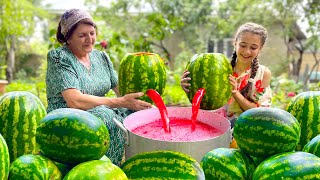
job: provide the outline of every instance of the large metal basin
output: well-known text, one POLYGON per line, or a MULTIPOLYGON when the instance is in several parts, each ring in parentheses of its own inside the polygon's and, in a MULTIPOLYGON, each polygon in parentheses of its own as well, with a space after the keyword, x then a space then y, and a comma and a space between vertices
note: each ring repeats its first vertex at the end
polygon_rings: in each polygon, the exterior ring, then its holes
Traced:
MULTIPOLYGON (((200 141, 184 142, 178 142, 162 141, 143 137, 139 135, 132 133, 132 130, 138 127, 160 119, 161 117, 158 108, 152 108, 150 109, 144 110, 136 112, 126 117, 123 124, 115 119, 112 120, 124 131, 126 139, 125 155, 126 159, 127 159, 139 153, 157 150, 168 150, 179 151, 183 153, 187 154, 194 158, 199 162, 201 162, 201 160, 206 153, 216 148, 228 147, 231 141, 231 137, 230 124, 229 120, 222 116, 211 111, 199 109, 197 120, 216 128, 221 130, 223 133, 221 136, 213 137, 210 139, 200 141)), ((191 108, 187 107, 167 107, 168 114, 169 118, 173 117, 191 119, 192 112, 191 108)))

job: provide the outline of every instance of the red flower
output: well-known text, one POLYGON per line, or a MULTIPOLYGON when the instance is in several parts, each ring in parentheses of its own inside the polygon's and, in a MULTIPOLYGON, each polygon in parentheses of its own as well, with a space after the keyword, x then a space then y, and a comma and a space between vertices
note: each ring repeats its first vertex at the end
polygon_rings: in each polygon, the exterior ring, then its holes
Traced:
POLYGON ((294 92, 290 92, 286 95, 289 97, 294 97, 296 94, 294 92))
POLYGON ((107 41, 101 41, 100 44, 104 49, 106 49, 108 45, 107 41))
POLYGON ((262 83, 262 82, 263 81, 260 80, 256 81, 255 87, 256 87, 258 93, 262 93, 264 90, 265 89, 261 87, 262 83))

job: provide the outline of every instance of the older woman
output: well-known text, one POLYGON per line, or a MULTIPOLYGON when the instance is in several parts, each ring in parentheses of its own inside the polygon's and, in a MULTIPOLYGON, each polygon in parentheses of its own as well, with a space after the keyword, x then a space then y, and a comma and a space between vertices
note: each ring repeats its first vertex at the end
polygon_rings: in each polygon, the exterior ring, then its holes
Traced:
POLYGON ((78 9, 72 9, 65 12, 62 16, 57 29, 57 39, 62 45, 62 46, 49 52, 47 58, 48 62, 46 79, 48 107, 47 112, 60 108, 75 108, 87 111, 97 116, 104 121, 109 131, 111 141, 110 146, 106 154, 112 161, 115 165, 120 165, 123 156, 124 148, 124 139, 121 130, 113 123, 112 118, 116 118, 121 122, 130 112, 151 108, 151 104, 137 99, 142 96, 143 92, 128 94, 121 97, 117 86, 118 82, 117 75, 107 54, 93 48, 96 40, 96 26, 93 19, 87 11, 78 9), (116 98, 108 98, 104 96, 111 88, 117 96, 116 98))

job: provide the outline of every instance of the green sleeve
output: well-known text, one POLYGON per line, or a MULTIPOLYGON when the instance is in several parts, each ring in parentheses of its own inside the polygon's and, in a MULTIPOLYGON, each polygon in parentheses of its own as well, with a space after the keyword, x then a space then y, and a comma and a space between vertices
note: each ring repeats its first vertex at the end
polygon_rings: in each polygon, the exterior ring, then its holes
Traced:
POLYGON ((48 93, 52 93, 55 94, 60 93, 65 90, 70 88, 74 88, 78 89, 79 85, 78 76, 75 70, 72 66, 71 62, 68 55, 61 52, 55 51, 53 50, 48 53, 48 58, 47 56, 48 61, 47 74, 46 81, 48 93))

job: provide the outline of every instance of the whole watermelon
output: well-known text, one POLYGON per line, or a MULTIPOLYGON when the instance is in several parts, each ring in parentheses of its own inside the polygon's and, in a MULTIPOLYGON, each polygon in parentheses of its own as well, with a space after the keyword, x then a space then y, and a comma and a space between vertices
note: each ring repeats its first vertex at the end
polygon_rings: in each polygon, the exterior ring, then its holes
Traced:
POLYGON ((68 173, 64 178, 64 180, 103 180, 101 179, 110 180, 114 179, 119 180, 128 180, 128 179, 125 173, 117 166, 109 162, 101 160, 93 160, 85 162, 79 164, 70 170, 68 173))
POLYGON ((229 61, 224 54, 217 53, 203 53, 194 55, 187 65, 186 68, 190 73, 189 77, 191 77, 189 91, 187 94, 189 100, 191 103, 194 96, 198 89, 203 88, 206 90, 206 94, 203 97, 200 106, 201 109, 212 110, 217 109, 225 105, 231 96, 231 85, 229 79, 229 75, 232 74, 232 67, 229 61))
POLYGON ((276 180, 285 179, 299 179, 303 180, 310 179, 320 179, 320 158, 310 153, 304 152, 284 152, 286 153, 281 153, 270 157, 259 164, 255 170, 253 174, 253 180, 267 180, 272 179, 276 180))
POLYGON ((261 157, 266 158, 275 154, 286 152, 293 151, 298 143, 300 136, 300 127, 299 123, 295 117, 286 111, 278 108, 264 107, 256 107, 258 108, 253 108, 246 111, 241 114, 236 121, 234 126, 233 135, 237 143, 239 148, 245 153, 255 157, 261 157))
POLYGON ((286 108, 286 110, 290 113, 297 119, 300 124, 301 128, 301 134, 300 141, 297 146, 295 150, 302 150, 302 149, 305 145, 307 143, 313 138, 319 134, 320 134, 320 128, 318 127, 320 123, 320 91, 307 91, 298 94, 290 100, 286 108))
POLYGON ((125 161, 121 168, 129 179, 179 179, 200 180, 205 179, 203 170, 198 162, 190 156, 180 152, 164 150, 160 150, 158 151, 153 151, 141 153, 137 154, 125 161))
POLYGON ((62 179, 62 177, 61 173, 55 163, 49 159, 41 155, 26 154, 19 157, 15 160, 12 163, 10 167, 9 178, 11 180, 33 180, 37 179, 42 180, 58 180, 62 179))
MULTIPOLYGON (((129 53, 122 59, 120 63, 118 77, 119 75, 119 90, 121 95, 124 95, 130 93, 138 92, 142 92, 146 93, 147 89, 153 89, 157 91, 161 96, 164 91, 167 77, 166 72, 166 67, 163 60, 159 55, 155 53, 143 52, 139 52, 137 53, 129 53)), ((141 99, 148 102, 152 102, 148 96, 144 95, 141 99)))
POLYGON ((4 139, 0 133, 0 180, 7 180, 8 178, 9 173, 10 159, 8 148, 6 143, 4 139))
POLYGON ((16 91, 7 93, 0 97, 0 132, 5 140, 9 149, 10 159, 11 163, 13 161, 18 157, 24 154, 34 154, 38 152, 38 149, 36 145, 36 129, 40 121, 46 114, 46 110, 44 106, 38 97, 29 92, 19 91, 16 91))
POLYGON ((106 152, 109 146, 110 141, 108 129, 107 129, 105 124, 97 117, 88 112, 82 110, 70 108, 61 108, 50 112, 42 119, 37 129, 37 143, 39 144, 41 153, 46 156, 55 161, 69 165, 75 165, 85 161, 100 159, 106 152))
POLYGON ((303 147, 302 151, 304 152, 308 152, 313 154, 319 157, 320 157, 320 134, 318 135, 312 139, 303 147))
POLYGON ((205 174, 206 179, 230 179, 234 180, 251 179, 253 173, 255 168, 255 164, 253 160, 239 149, 231 148, 217 148, 212 150, 205 154, 201 161, 201 166, 205 174))

